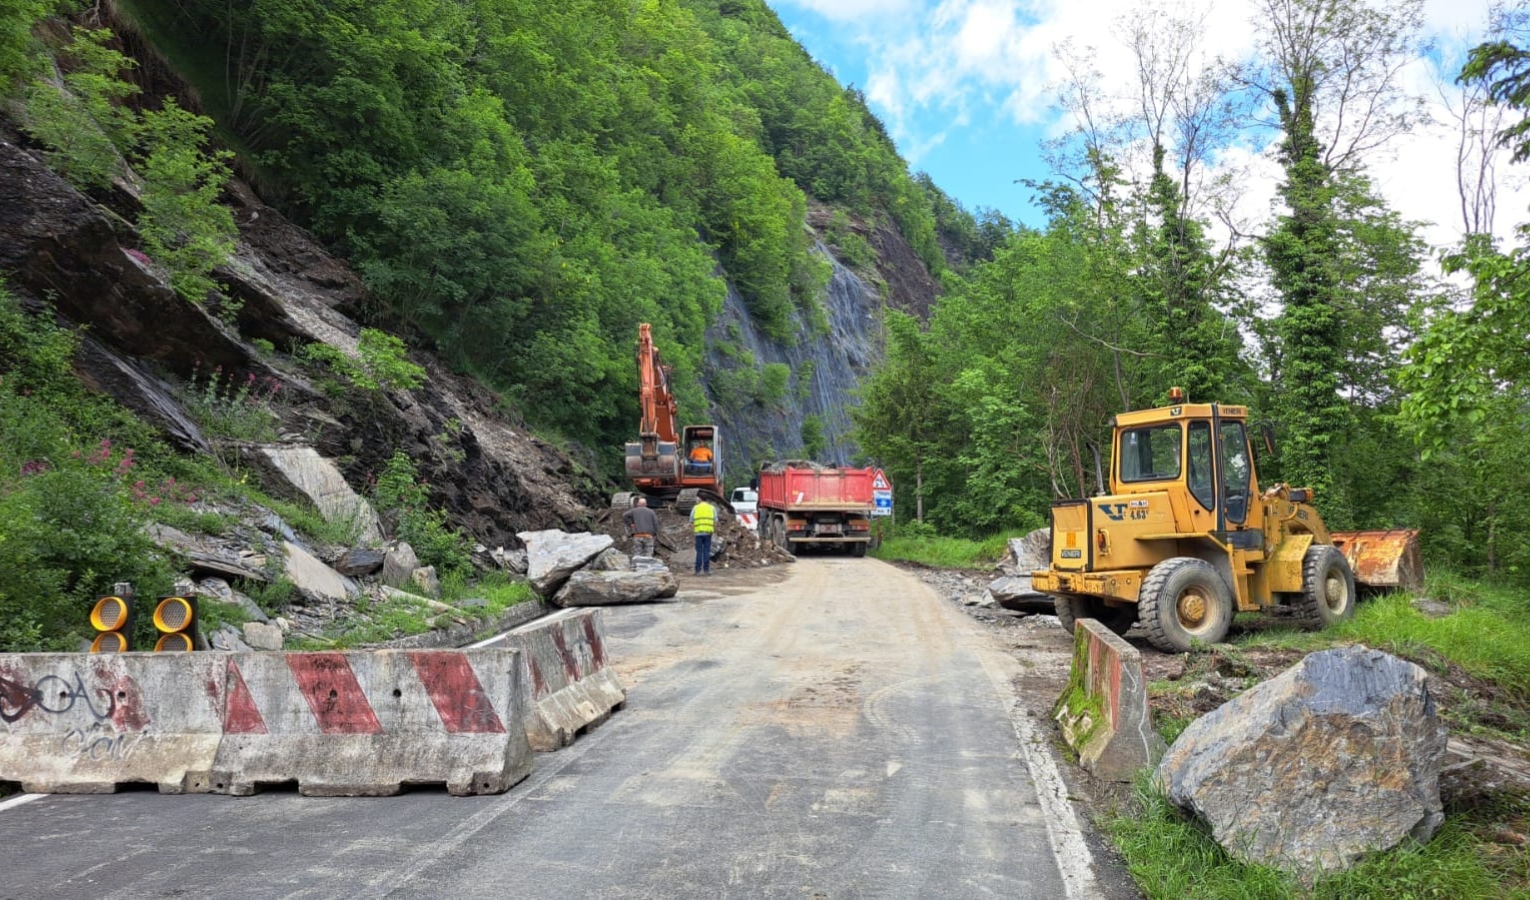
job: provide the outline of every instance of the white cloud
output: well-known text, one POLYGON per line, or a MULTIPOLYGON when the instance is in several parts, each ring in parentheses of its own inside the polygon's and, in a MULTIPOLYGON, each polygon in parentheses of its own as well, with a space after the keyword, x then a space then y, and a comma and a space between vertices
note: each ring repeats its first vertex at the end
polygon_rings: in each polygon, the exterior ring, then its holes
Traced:
MULTIPOLYGON (((1055 107, 1056 85, 1067 73, 1056 51, 1067 44, 1100 75, 1107 105, 1130 109, 1136 82, 1134 58, 1119 36, 1122 17, 1143 5, 1140 0, 919 0, 777 0, 834 20, 840 33, 866 49, 868 99, 912 162, 953 136, 969 121, 1042 135, 1059 133, 1072 126, 1055 107)), ((1454 242, 1461 229, 1455 178, 1455 143, 1448 130, 1431 126, 1400 137, 1383 153, 1367 156, 1368 169, 1388 201, 1406 218, 1427 222, 1426 237, 1437 245, 1454 242)), ((1489 0, 1424 0, 1424 20, 1440 49, 1408 71, 1408 88, 1424 99, 1438 119, 1446 108, 1439 85, 1453 92, 1453 68, 1486 23, 1489 0)), ((1202 11, 1207 54, 1233 59, 1249 58, 1263 27, 1255 18, 1256 0, 1185 0, 1174 9, 1202 11)), ((1209 178, 1234 172, 1244 195, 1237 208, 1242 215, 1268 216, 1280 172, 1263 147, 1223 150, 1209 178)), ((1498 226, 1501 231, 1526 218, 1530 194, 1512 168, 1499 167, 1507 177, 1500 188, 1498 226)))

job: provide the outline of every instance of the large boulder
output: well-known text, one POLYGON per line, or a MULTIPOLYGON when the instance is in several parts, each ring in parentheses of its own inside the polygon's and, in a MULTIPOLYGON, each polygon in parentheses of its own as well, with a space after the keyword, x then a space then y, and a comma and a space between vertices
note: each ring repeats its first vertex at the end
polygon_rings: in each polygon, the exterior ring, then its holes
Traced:
POLYGON ((574 572, 552 600, 555 604, 562 607, 597 606, 638 603, 675 596, 678 590, 678 582, 668 570, 645 569, 638 571, 601 571, 583 570, 574 572))
POLYGON ((591 560, 613 545, 613 539, 608 535, 585 532, 570 534, 555 529, 531 532, 522 532, 517 535, 525 545, 527 556, 527 579, 532 588, 543 597, 551 596, 575 571, 583 567, 591 560))
POLYGON ((1029 577, 1030 573, 1047 568, 1050 563, 1051 551, 1051 534, 1048 528, 1035 530, 1020 538, 1012 538, 1008 540, 1005 554, 1001 559, 997 567, 1001 574, 1029 577))
POLYGON ((1033 590, 1030 575, 1004 575, 991 582, 987 588, 987 592, 998 606, 1008 610, 1031 613, 1051 614, 1055 611, 1053 597, 1033 590))
POLYGON ((1313 653, 1279 676, 1253 688, 1190 725, 1169 750, 1157 769, 1157 780, 1172 801, 1208 822, 1215 838, 1230 854, 1243 860, 1307 873, 1345 869, 1366 853, 1388 849, 1407 837, 1427 842, 1443 819, 1438 780, 1448 731, 1438 719, 1422 668, 1382 652, 1356 646, 1313 653))

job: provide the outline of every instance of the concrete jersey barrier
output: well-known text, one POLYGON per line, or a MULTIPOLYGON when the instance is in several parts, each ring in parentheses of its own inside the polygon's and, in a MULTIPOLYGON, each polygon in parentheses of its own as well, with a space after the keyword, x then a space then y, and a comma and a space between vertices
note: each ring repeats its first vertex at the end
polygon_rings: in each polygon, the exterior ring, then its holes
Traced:
POLYGON ((578 733, 605 720, 625 703, 625 693, 615 673, 609 667, 600 609, 570 609, 510 631, 502 643, 522 651, 521 693, 526 712, 525 731, 533 749, 549 752, 572 742, 578 733))
POLYGON ((1080 764, 1099 778, 1131 782, 1140 768, 1155 765, 1168 748, 1151 725, 1141 660, 1139 651, 1093 618, 1076 620, 1074 657, 1068 685, 1053 711, 1068 744, 1078 752, 1080 764))
POLYGON ((225 655, 212 653, 95 655, 80 653, 0 654, 0 780, 19 781, 25 791, 40 793, 106 793, 127 782, 154 783, 162 793, 204 792, 221 738, 225 655))
POLYGON ((0 779, 21 781, 26 790, 40 792, 110 792, 121 782, 153 782, 164 792, 254 793, 261 785, 296 782, 301 793, 314 797, 398 794, 403 785, 444 783, 453 795, 503 792, 529 774, 532 756, 522 727, 521 667, 516 650, 458 651, 392 651, 329 653, 33 654, 0 656, 0 779))
POLYGON ((501 793, 525 777, 531 769, 531 751, 517 723, 521 718, 518 654, 503 650, 441 651, 436 650, 341 653, 237 653, 230 658, 225 731, 211 775, 211 791, 242 795, 252 793, 262 784, 297 781, 300 793, 310 796, 378 796, 394 794, 410 783, 444 783, 453 795, 501 793))

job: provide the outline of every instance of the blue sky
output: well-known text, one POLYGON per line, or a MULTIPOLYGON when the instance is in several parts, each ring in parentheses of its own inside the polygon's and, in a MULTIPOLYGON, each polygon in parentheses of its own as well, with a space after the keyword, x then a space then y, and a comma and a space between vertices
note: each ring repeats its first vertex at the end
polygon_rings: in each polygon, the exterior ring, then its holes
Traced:
MULTIPOLYGON (((1252 55, 1259 31, 1255 11, 1259 0, 1034 0, 769 0, 771 6, 801 44, 843 83, 861 88, 914 170, 926 170, 941 187, 971 210, 989 206, 1028 224, 1042 224, 1027 188, 1016 180, 1050 177, 1039 144, 1070 129, 1073 119, 1055 106, 1056 86, 1066 73, 1057 49, 1065 46, 1096 71, 1107 101, 1130 106, 1135 83, 1132 55, 1119 35, 1122 17, 1145 8, 1203 15, 1206 58, 1246 59, 1252 55)), ((1456 140, 1446 114, 1453 65, 1439 65, 1440 55, 1456 56, 1479 37, 1487 18, 1488 0, 1423 0, 1424 29, 1440 48, 1402 73, 1404 87, 1423 101, 1437 120, 1389 143, 1383 151, 1367 157, 1367 167, 1383 194, 1405 217, 1426 223, 1425 236, 1437 244, 1452 243, 1460 231, 1455 177, 1456 140)), ((1264 138, 1251 131, 1208 168, 1239 184, 1239 223, 1252 225, 1269 216, 1279 173, 1264 138)), ((1525 219, 1530 199, 1520 167, 1500 166, 1499 231, 1525 219)))

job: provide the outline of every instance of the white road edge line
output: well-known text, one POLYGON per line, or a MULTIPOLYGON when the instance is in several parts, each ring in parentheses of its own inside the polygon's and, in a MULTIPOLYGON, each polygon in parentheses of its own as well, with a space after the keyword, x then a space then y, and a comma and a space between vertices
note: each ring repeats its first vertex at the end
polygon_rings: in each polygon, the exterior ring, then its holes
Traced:
POLYGON ((1068 898, 1095 898, 1102 895, 1092 868, 1092 855, 1069 799, 1068 789, 1041 739, 1033 730, 1028 716, 1014 697, 1013 678, 1007 677, 1003 670, 1015 665, 1013 660, 985 646, 977 654, 980 662, 998 691, 1016 733, 1022 757, 1031 775, 1044 818, 1049 838, 1068 898))
POLYGON ((4 801, 0 801, 0 811, 25 804, 42 798, 49 795, 45 794, 28 793, 4 801))

